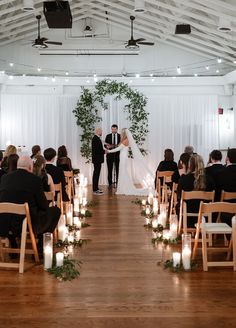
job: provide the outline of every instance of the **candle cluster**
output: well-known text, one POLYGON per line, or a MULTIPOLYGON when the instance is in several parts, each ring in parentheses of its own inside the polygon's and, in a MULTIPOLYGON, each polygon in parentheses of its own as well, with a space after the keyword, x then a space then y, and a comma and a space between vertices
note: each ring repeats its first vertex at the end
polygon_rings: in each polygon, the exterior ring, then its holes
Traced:
MULTIPOLYGON (((73 200, 73 204, 66 204, 66 213, 61 215, 57 228, 59 244, 64 246, 63 252, 56 253, 56 266, 62 266, 64 262, 64 257, 72 257, 74 250, 73 251, 74 243, 80 241, 81 229, 85 219, 87 207, 87 186, 88 182, 86 177, 82 173, 74 177, 75 192, 75 196, 73 200)), ((52 268, 53 256, 53 237, 51 233, 45 233, 44 236, 44 266, 45 270, 52 268)))

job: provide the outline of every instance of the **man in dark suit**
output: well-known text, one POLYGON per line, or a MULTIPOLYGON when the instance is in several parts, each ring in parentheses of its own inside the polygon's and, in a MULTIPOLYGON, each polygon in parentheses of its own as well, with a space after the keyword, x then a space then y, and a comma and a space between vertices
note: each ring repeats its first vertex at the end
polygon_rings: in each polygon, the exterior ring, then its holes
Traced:
MULTIPOLYGON (((32 173, 33 169, 33 163, 29 156, 23 156, 19 158, 17 165, 17 170, 3 176, 0 185, 0 202, 8 202, 21 204, 27 202, 29 206, 34 233, 38 236, 39 240, 38 247, 40 252, 42 252, 43 233, 48 232, 53 232, 57 225, 60 215, 60 209, 56 207, 49 207, 46 198, 44 194, 42 182, 40 178, 32 173)), ((9 237, 10 241, 14 243, 14 238, 20 235, 22 226, 22 216, 7 214, 1 214, 0 227, 0 235, 9 237)))
POLYGON ((7 173, 1 168, 1 164, 3 159, 3 153, 0 149, 0 183, 1 181, 1 177, 5 174, 7 173))
MULTIPOLYGON (((108 176, 108 180, 109 188, 112 188, 113 178, 112 179, 113 171, 113 165, 115 165, 116 179, 117 180, 113 182, 116 183, 117 183, 118 179, 119 170, 120 152, 114 152, 116 153, 107 154, 107 160, 108 176)), ((118 127, 116 124, 113 124, 111 128, 112 133, 108 134, 105 139, 105 147, 108 149, 112 149, 116 147, 120 142, 120 135, 121 134, 117 133, 118 127)))
POLYGON ((100 138, 102 135, 102 130, 101 128, 97 128, 94 136, 92 139, 92 162, 94 166, 93 177, 93 182, 92 180, 93 186, 93 193, 99 195, 103 194, 103 191, 100 190, 98 186, 100 173, 101 169, 101 166, 104 161, 104 157, 105 151, 103 148, 103 146, 102 142, 100 138))
POLYGON ((210 154, 210 166, 206 167, 205 170, 206 175, 211 176, 214 182, 215 186, 215 201, 220 201, 221 192, 220 187, 220 177, 224 169, 224 167, 221 162, 222 158, 222 154, 221 151, 217 150, 213 150, 210 154))
POLYGON ((48 174, 50 174, 53 180, 54 184, 56 184, 61 183, 62 189, 62 198, 64 202, 70 201, 69 200, 65 187, 66 189, 66 183, 63 169, 54 165, 53 163, 54 163, 56 156, 56 151, 52 148, 48 148, 44 150, 44 156, 46 161, 46 165, 45 168, 48 174))
MULTIPOLYGON (((232 149, 228 149, 227 153, 226 162, 226 166, 220 175, 219 184, 220 190, 223 190, 227 192, 236 192, 236 148, 230 148, 232 149)), ((221 216, 221 221, 231 225, 231 221, 232 215, 226 213, 222 213, 221 216)), ((236 198, 229 201, 232 202, 236 202, 236 198)))

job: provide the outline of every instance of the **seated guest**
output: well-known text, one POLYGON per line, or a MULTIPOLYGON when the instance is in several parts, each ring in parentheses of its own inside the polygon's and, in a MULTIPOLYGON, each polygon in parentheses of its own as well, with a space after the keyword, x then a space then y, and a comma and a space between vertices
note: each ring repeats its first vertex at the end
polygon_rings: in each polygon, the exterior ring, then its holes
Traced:
POLYGON ((210 153, 209 158, 209 166, 205 168, 205 171, 207 175, 211 176, 214 182, 215 186, 215 201, 220 201, 221 191, 220 186, 220 182, 219 180, 222 173, 224 169, 224 167, 221 162, 222 158, 222 154, 221 151, 217 150, 214 150, 210 153))
POLYGON ((8 156, 7 163, 8 169, 7 173, 11 173, 13 171, 17 170, 17 164, 19 157, 17 154, 12 154, 8 156))
MULTIPOLYGON (((170 149, 165 149, 164 154, 164 160, 160 162, 157 168, 156 173, 156 177, 158 171, 173 171, 178 173, 178 168, 177 164, 174 160, 174 154, 172 150, 170 149)), ((155 181, 155 187, 156 185, 156 179, 155 181)), ((162 184, 162 180, 161 178, 161 182, 162 184)))
MULTIPOLYGON (((19 158, 17 165, 17 170, 3 176, 0 187, 0 202, 9 202, 21 204, 27 202, 29 206, 34 233, 38 236, 39 242, 38 247, 40 252, 42 252, 43 233, 48 232, 53 232, 57 225, 60 215, 60 209, 56 207, 49 207, 44 193, 41 179, 33 174, 33 163, 29 156, 23 156, 19 158)), ((3 236, 7 236, 14 244, 14 237, 19 236, 21 232, 22 220, 22 216, 7 214, 1 214, 0 235, 3 236)))
POLYGON ((190 156, 188 153, 182 153, 178 162, 178 171, 175 171, 172 177, 172 181, 176 183, 178 183, 179 179, 184 173, 185 176, 188 172, 188 168, 190 156))
POLYGON ((7 163, 8 157, 12 154, 17 154, 17 150, 15 146, 13 145, 9 145, 6 149, 4 153, 4 155, 3 159, 1 163, 1 167, 6 173, 8 170, 8 161, 7 163))
MULTIPOLYGON (((177 200, 178 198, 177 210, 179 209, 182 191, 210 191, 214 190, 214 185, 213 181, 211 177, 205 174, 204 163, 202 157, 197 154, 195 154, 190 157, 189 164, 189 170, 187 174, 180 177, 178 186, 177 191, 177 200)), ((199 209, 200 200, 188 200, 187 203, 187 212, 192 213, 198 213, 199 209)), ((188 226, 193 227, 197 220, 197 218, 193 217, 188 218, 189 223, 188 226)))
POLYGON ((66 185, 64 173, 65 172, 61 169, 63 168, 58 167, 53 164, 55 160, 56 156, 56 152, 53 148, 49 148, 45 150, 44 151, 44 157, 46 160, 46 164, 45 168, 48 174, 49 173, 50 174, 53 180, 54 184, 56 184, 61 183, 62 187, 62 198, 64 202, 70 201, 69 200, 68 195, 67 195, 65 187, 66 185))
POLYGON ((186 153, 190 155, 190 157, 193 153, 194 155, 194 150, 193 146, 189 145, 187 145, 184 150, 184 153, 186 153))
POLYGON ((70 158, 67 155, 67 150, 65 146, 63 145, 58 148, 57 157, 57 161, 56 163, 57 167, 61 167, 63 170, 64 171, 72 171, 72 167, 70 158))
MULTIPOLYGON (((226 162, 226 166, 223 170, 219 177, 219 186, 220 190, 223 190, 227 192, 236 192, 236 148, 230 148, 232 149, 228 149, 227 153, 226 162)), ((221 221, 231 225, 231 221, 232 215, 225 213, 224 212, 221 216, 221 221)), ((236 198, 231 200, 227 200, 227 202, 236 202, 236 198)))
POLYGON ((0 149, 0 181, 1 183, 1 178, 6 172, 1 168, 1 164, 3 159, 3 153, 0 149))
POLYGON ((30 156, 32 160, 35 156, 40 155, 41 155, 41 149, 39 145, 34 145, 32 148, 32 155, 30 156))
POLYGON ((55 189, 53 181, 51 175, 47 173, 45 168, 46 162, 46 161, 44 157, 40 155, 36 155, 33 160, 33 173, 41 178, 43 186, 43 189, 45 192, 52 191, 55 193, 55 189))

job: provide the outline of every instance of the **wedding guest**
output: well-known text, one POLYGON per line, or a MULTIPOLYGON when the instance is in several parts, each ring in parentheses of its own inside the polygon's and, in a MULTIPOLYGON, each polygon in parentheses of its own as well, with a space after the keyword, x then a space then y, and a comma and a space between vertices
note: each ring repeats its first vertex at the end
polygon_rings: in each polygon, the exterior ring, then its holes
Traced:
MULTIPOLYGON (((232 149, 228 149, 226 159, 226 167, 224 167, 219 177, 219 186, 220 190, 223 190, 227 192, 236 192, 236 148, 230 148, 232 149)), ((231 225, 231 217, 233 216, 225 213, 221 216, 221 221, 231 225)), ((236 202, 236 198, 229 201, 232 202, 236 202)))
POLYGON ((214 150, 210 153, 209 158, 209 166, 205 168, 205 171, 207 175, 211 176, 214 182, 215 186, 215 201, 220 201, 221 191, 220 182, 220 178, 224 168, 223 164, 221 162, 222 158, 222 154, 221 151, 217 150, 214 150))
POLYGON ((8 171, 8 161, 7 163, 8 157, 12 154, 17 154, 17 150, 15 146, 13 145, 9 145, 6 149, 4 153, 4 156, 1 164, 1 168, 6 172, 8 171))
POLYGON ((56 164, 58 168, 59 167, 63 169, 63 171, 72 171, 72 167, 71 160, 68 156, 66 147, 63 145, 58 148, 57 156, 57 160, 56 164))
POLYGON ((32 155, 30 156, 32 160, 35 156, 40 155, 41 155, 41 149, 39 145, 34 145, 32 148, 32 155))
MULTIPOLYGON (((189 163, 189 170, 187 174, 180 177, 177 189, 177 198, 178 202, 177 206, 177 210, 179 209, 181 197, 182 190, 187 191, 210 191, 214 190, 214 183, 211 177, 205 174, 204 162, 201 156, 197 154, 193 154, 190 158, 189 163)), ((187 203, 187 212, 192 213, 198 213, 199 209, 200 200, 188 200, 187 203)), ((197 218, 193 217, 188 217, 189 227, 193 227, 196 222, 197 218)))
POLYGON ((92 162, 94 166, 93 177, 92 181, 93 193, 97 195, 102 195, 103 191, 99 189, 98 185, 101 168, 102 163, 104 163, 104 154, 106 153, 104 149, 103 150, 103 145, 101 139, 100 139, 102 135, 102 129, 100 128, 96 128, 95 133, 95 134, 92 139, 92 162))
POLYGON ((0 181, 1 183, 1 178, 6 172, 1 168, 1 164, 3 159, 3 153, 0 149, 0 181))
POLYGON ((16 170, 17 168, 17 164, 19 157, 17 154, 12 154, 8 156, 7 163, 8 169, 7 173, 10 173, 16 170))
MULTIPOLYGON (((159 171, 171 171, 178 172, 178 168, 177 164, 174 160, 174 154, 172 150, 170 149, 165 149, 164 154, 164 160, 160 162, 157 168, 156 173, 156 177, 158 172, 159 171)), ((155 181, 155 187, 156 185, 156 179, 155 181)), ((162 184, 162 179, 161 182, 162 184)))
POLYGON ((185 176, 188 172, 188 168, 190 156, 188 153, 182 153, 179 159, 178 164, 178 171, 175 171, 172 177, 172 181, 176 183, 178 183, 179 179, 184 173, 185 176))
POLYGON ((194 147, 190 145, 186 145, 188 146, 185 146, 184 153, 189 153, 187 154, 192 155, 194 152, 194 147))
MULTIPOLYGON (((38 248, 40 253, 42 253, 43 239, 43 233, 48 232, 53 232, 57 225, 60 215, 60 209, 56 207, 49 207, 44 193, 41 179, 33 174, 33 163, 29 156, 23 156, 19 158, 17 165, 17 170, 3 176, 0 187, 0 202, 9 202, 22 204, 26 202, 28 203, 30 211, 33 229, 38 238, 38 248)), ((9 237, 12 243, 15 243, 15 237, 20 236, 23 218, 20 216, 8 214, 1 214, 0 235, 9 237)))
POLYGON ((56 156, 56 151, 52 148, 48 148, 44 150, 44 157, 46 160, 46 164, 45 168, 48 174, 49 173, 50 174, 53 180, 54 184, 56 184, 61 183, 62 189, 62 196, 63 202, 65 202, 69 201, 68 195, 67 195, 65 187, 66 187, 66 183, 64 173, 65 172, 61 169, 63 168, 58 167, 53 164, 55 160, 56 156))
POLYGON ((55 189, 53 181, 51 175, 47 173, 45 168, 46 162, 45 158, 41 155, 36 155, 33 160, 33 173, 37 176, 41 178, 43 186, 43 190, 46 192, 51 191, 55 193, 55 189))
MULTIPOLYGON (((113 153, 107 153, 106 158, 107 162, 108 174, 108 179, 109 189, 113 188, 112 187, 112 184, 115 183, 117 184, 118 180, 119 171, 120 153, 121 152, 117 152, 113 153), (113 165, 116 173, 115 180, 117 181, 113 181, 113 165)), ((111 127, 111 133, 106 135, 105 142, 105 148, 110 149, 108 150, 113 149, 117 147, 119 145, 120 141, 120 134, 116 131, 118 131, 118 126, 114 123, 111 127)))

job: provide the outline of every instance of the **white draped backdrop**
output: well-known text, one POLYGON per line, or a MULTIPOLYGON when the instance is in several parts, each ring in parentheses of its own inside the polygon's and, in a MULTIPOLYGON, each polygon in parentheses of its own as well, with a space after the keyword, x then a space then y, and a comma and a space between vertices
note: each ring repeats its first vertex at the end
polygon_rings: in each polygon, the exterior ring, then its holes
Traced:
MULTIPOLYGON (((92 169, 91 165, 86 164, 80 153, 80 144, 79 129, 75 122, 75 118, 72 111, 75 107, 79 96, 65 95, 24 95, 2 94, 1 99, 1 149, 5 149, 6 145, 8 141, 15 145, 25 145, 29 153, 32 145, 38 144, 44 149, 48 147, 52 147, 56 149, 63 144, 67 146, 69 155, 72 159, 73 167, 78 168, 91 179, 91 175, 92 169)), ((167 95, 163 96, 159 95, 149 95, 148 100, 147 111, 150 113, 149 118, 149 133, 146 146, 149 152, 147 159, 152 170, 155 170, 158 163, 163 157, 164 148, 173 148, 175 155, 175 160, 177 161, 185 146, 189 144, 194 145, 195 151, 203 156, 206 162, 209 152, 213 149, 219 147, 218 119, 217 110, 218 105, 217 96, 211 95, 167 95)), ((103 129, 103 139, 105 139, 105 135, 110 132, 110 127, 112 123, 117 123, 119 128, 126 127, 130 127, 122 110, 127 101, 116 101, 111 97, 106 98, 109 109, 102 112, 102 120, 101 125, 103 129)), ((106 165, 103 166, 100 182, 102 184, 107 184, 106 173, 106 165)))

